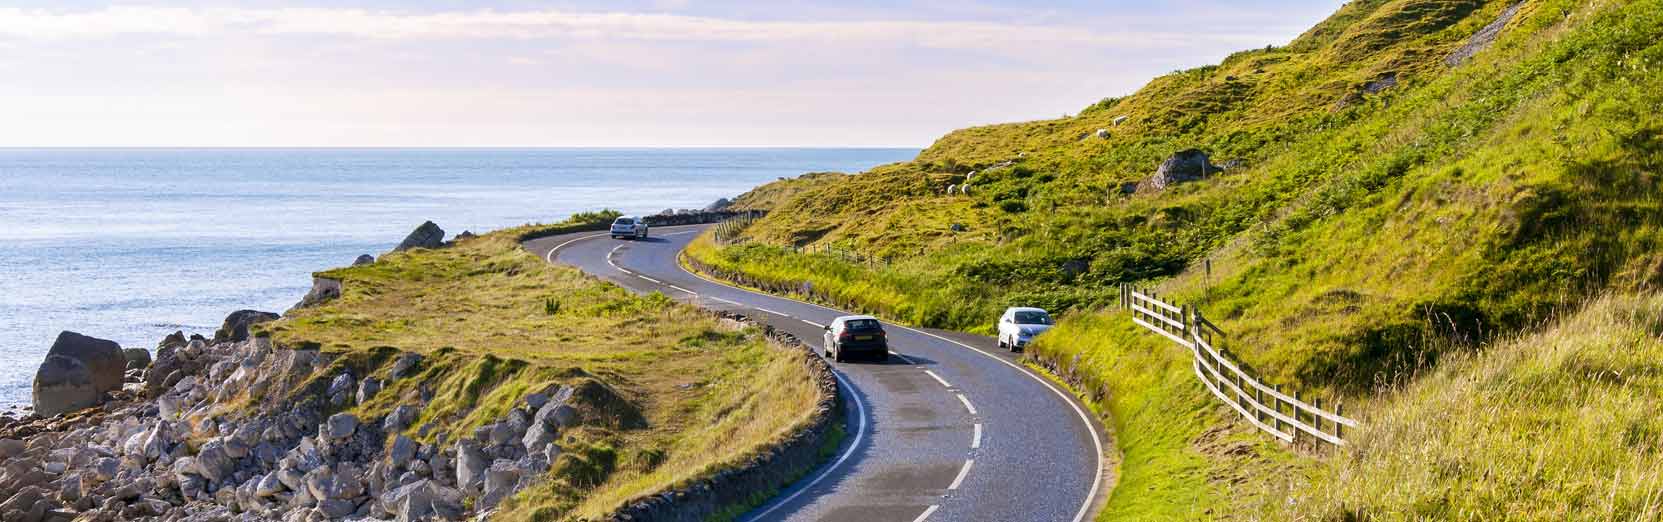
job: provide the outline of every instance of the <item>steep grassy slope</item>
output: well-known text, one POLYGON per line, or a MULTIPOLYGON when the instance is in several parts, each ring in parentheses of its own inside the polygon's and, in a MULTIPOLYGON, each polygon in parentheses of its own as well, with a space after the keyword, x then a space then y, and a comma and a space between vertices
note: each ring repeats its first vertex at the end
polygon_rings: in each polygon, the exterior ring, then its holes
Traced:
POLYGON ((396 380, 371 400, 348 408, 362 419, 379 419, 400 404, 422 404, 421 396, 432 396, 406 434, 424 443, 458 440, 478 427, 501 419, 524 395, 564 384, 598 383, 617 396, 602 413, 617 420, 563 433, 560 443, 567 451, 553 465, 547 481, 508 501, 498 517, 510 520, 573 520, 598 518, 632 499, 733 465, 808 419, 819 393, 800 353, 770 345, 758 330, 724 327, 716 318, 657 294, 639 296, 566 267, 550 265, 519 246, 526 234, 548 234, 610 220, 603 214, 552 227, 525 227, 489 233, 443 249, 392 253, 373 264, 333 270, 319 274, 343 281, 343 296, 319 306, 297 310, 268 328, 275 342, 286 347, 314 346, 334 354, 358 376, 379 375, 400 350, 426 355, 419 378, 396 380))
MULTIPOLYGON (((1206 400, 1182 353, 1129 326, 1121 314, 1093 311, 1114 299, 1119 282, 1159 283, 1164 295, 1197 304, 1229 333, 1226 347, 1269 380, 1365 407, 1379 386, 1410 380, 1450 350, 1466 350, 1536 329, 1602 292, 1629 293, 1663 284, 1663 206, 1659 203, 1663 145, 1663 1, 1359 0, 1287 45, 1237 53, 1220 64, 1159 77, 1133 95, 1097 103, 1071 118, 965 129, 948 134, 914 160, 803 190, 749 230, 738 244, 700 243, 691 252, 707 263, 784 281, 808 281, 835 300, 919 324, 985 331, 1000 308, 1023 303, 1073 312, 1036 350, 1070 360, 1076 355, 1115 392, 1100 408, 1116 425, 1126 464, 1105 518, 1196 518, 1209 506, 1248 506, 1273 491, 1251 481, 1258 466, 1281 466, 1300 477, 1318 465, 1227 424, 1227 410, 1206 400), (1149 176, 1165 157, 1190 148, 1204 150, 1226 170, 1201 181, 1131 194, 1122 189, 1149 176), (894 262, 871 268, 828 256, 792 254, 786 246, 831 243, 894 262), (946 194, 946 187, 968 181, 971 194, 946 194)), ((1498 500, 1469 513, 1508 514, 1498 500)))

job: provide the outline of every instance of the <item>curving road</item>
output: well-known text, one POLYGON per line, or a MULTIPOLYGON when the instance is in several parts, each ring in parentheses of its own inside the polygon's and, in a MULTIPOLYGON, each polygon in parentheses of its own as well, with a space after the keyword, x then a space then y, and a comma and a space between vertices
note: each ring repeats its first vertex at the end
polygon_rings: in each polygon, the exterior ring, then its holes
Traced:
MULTIPOLYGON (((893 354, 888 363, 839 363, 834 365, 848 399, 848 437, 836 457, 739 520, 754 521, 1045 521, 1078 522, 1089 519, 1106 498, 1105 452, 1111 449, 1095 419, 1070 395, 1019 365, 1011 354, 998 350, 992 338, 886 324, 893 354)), ((657 292, 710 309, 738 311, 797 336, 818 349, 823 325, 844 312, 820 306, 736 288, 686 272, 676 260, 680 250, 706 225, 654 228, 654 237, 643 241, 612 240, 604 233, 583 233, 532 240, 525 247, 550 261, 569 264, 638 292, 657 292)))

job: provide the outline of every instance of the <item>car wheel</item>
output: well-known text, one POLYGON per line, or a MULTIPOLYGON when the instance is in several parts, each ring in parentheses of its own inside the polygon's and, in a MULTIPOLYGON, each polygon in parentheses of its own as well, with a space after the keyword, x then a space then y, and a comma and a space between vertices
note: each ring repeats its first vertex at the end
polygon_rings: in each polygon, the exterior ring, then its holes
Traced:
POLYGON ((890 357, 886 349, 885 351, 880 351, 876 357, 877 362, 887 362, 890 357))
POLYGON ((833 356, 833 362, 841 363, 845 361, 845 358, 842 353, 840 349, 833 348, 833 356))

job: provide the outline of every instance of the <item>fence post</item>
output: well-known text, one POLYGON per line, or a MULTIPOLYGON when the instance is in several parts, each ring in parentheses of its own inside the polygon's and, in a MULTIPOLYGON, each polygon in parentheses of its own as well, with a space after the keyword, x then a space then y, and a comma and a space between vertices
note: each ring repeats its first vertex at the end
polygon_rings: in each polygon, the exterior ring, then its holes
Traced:
MULTIPOLYGON (((1323 418, 1315 412, 1312 412, 1312 423, 1313 425, 1319 433, 1327 433, 1323 428, 1323 418)), ((1313 405, 1318 411, 1322 410, 1323 400, 1319 397, 1313 398, 1313 405)))
MULTIPOLYGON (((1334 426, 1335 437, 1340 440, 1344 440, 1344 425, 1336 422, 1334 426)), ((1343 402, 1337 401, 1335 405, 1335 415, 1338 416, 1343 417, 1343 402)))

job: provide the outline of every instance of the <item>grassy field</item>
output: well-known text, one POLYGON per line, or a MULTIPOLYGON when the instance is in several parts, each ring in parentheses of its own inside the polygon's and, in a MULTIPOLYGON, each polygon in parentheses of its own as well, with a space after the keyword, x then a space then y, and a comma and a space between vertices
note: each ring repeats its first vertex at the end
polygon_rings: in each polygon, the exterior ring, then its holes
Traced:
MULTIPOLYGON (((914 160, 827 182, 780 181, 766 191, 791 195, 732 243, 698 242, 689 253, 707 264, 786 284, 806 283, 835 303, 916 324, 986 333, 1000 308, 1031 304, 1069 313, 1035 349, 1082 360, 1115 393, 1099 410, 1112 418, 1125 460, 1104 520, 1223 518, 1254 512, 1277 491, 1257 477, 1275 476, 1283 489, 1357 454, 1294 451, 1240 429, 1189 374, 1186 354, 1134 328, 1117 312, 1103 310, 1124 282, 1158 286, 1163 295, 1199 306, 1229 333, 1227 347, 1265 380, 1346 403, 1366 415, 1391 407, 1381 394, 1448 367, 1440 361, 1501 344, 1529 345, 1545 327, 1577 315, 1595 295, 1635 296, 1663 284, 1663 2, 1541 0, 1509 1, 1445 0, 1358 0, 1288 44, 1235 53, 1217 65, 1175 72, 1124 98, 1106 99, 1067 118, 971 128, 949 133, 914 160), (1189 147, 1204 150, 1228 170, 1204 180, 1154 192, 1126 193, 1122 187, 1148 177, 1163 158, 1189 147), (1468 60, 1453 64, 1445 60, 1490 23, 1502 23, 1498 39, 1468 60), (831 245, 888 261, 874 265, 796 251, 831 245), (946 195, 944 189, 969 179, 971 195, 946 195)), ((1472 518, 1519 516, 1504 500, 1487 497, 1448 515, 1472 518)))
POLYGON ((432 422, 440 428, 419 438, 428 443, 447 432, 452 440, 502 416, 525 394, 561 384, 597 383, 614 392, 613 420, 562 433, 565 453, 550 471, 550 479, 507 502, 499 517, 536 520, 577 520, 598 518, 629 500, 735 464, 809 419, 818 393, 801 354, 771 344, 755 328, 735 329, 707 314, 657 294, 639 296, 566 267, 551 265, 520 247, 521 237, 584 227, 607 216, 590 216, 552 227, 525 227, 489 233, 443 249, 393 253, 374 264, 328 271, 319 274, 344 281, 343 297, 320 306, 298 310, 267 329, 282 346, 313 346, 342 355, 335 364, 352 368, 356 376, 381 374, 399 350, 426 355, 419 378, 397 380, 370 401, 350 408, 362 418, 378 418, 400 404, 415 403, 423 385, 435 396, 414 426, 432 422))

